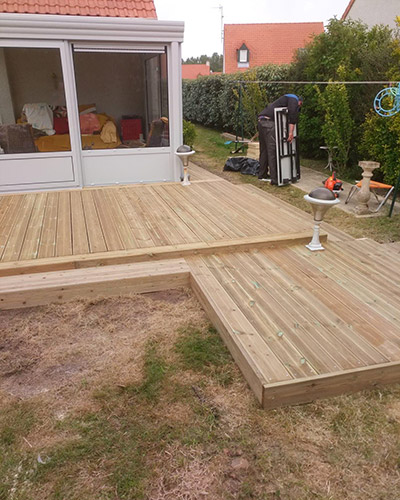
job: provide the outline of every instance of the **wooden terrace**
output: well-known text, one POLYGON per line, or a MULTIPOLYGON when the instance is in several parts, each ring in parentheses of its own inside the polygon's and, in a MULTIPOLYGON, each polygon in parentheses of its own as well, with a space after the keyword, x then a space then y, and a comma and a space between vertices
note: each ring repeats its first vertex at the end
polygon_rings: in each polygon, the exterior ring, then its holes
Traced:
POLYGON ((400 381, 400 321, 398 283, 400 272, 397 255, 388 251, 381 260, 372 257, 381 253, 380 245, 368 240, 354 240, 340 231, 325 225, 326 252, 310 252, 303 245, 312 238, 312 217, 250 185, 235 185, 191 165, 192 186, 184 187, 171 183, 8 195, 0 196, 0 309, 25 307, 70 299, 80 295, 139 293, 182 286, 191 286, 227 345, 263 408, 304 402, 382 384, 400 381))

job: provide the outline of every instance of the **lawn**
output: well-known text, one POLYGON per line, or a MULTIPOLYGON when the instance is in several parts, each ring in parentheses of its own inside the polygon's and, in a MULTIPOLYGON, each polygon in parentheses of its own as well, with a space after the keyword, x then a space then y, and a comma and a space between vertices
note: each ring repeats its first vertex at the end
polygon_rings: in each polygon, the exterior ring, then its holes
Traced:
POLYGON ((400 388, 371 391, 300 406, 267 411, 261 409, 222 342, 189 290, 179 290, 174 292, 88 301, 80 300, 69 303, 1 313, 0 432, 0 499, 5 500, 109 500, 252 499, 321 500, 398 499, 400 495, 399 457, 400 441, 400 388))
MULTIPOLYGON (((225 145, 226 141, 219 132, 200 126, 196 126, 197 137, 194 146, 196 153, 190 160, 217 175, 236 184, 247 183, 254 184, 259 188, 311 214, 309 204, 303 200, 304 192, 291 185, 277 187, 265 183, 261 184, 254 176, 240 174, 235 172, 223 172, 223 167, 235 144, 225 145)), ((325 217, 325 221, 357 238, 367 237, 381 243, 400 241, 400 215, 390 217, 357 218, 341 210, 329 211, 325 217)), ((327 161, 302 159, 300 164, 322 172, 327 161)))

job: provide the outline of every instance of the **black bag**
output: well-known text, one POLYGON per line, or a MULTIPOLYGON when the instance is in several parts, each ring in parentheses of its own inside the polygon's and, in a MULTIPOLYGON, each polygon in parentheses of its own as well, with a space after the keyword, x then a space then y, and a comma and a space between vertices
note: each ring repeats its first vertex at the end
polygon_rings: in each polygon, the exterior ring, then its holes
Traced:
POLYGON ((258 161, 251 158, 245 157, 230 157, 226 162, 223 169, 225 171, 230 171, 239 172, 245 175, 254 175, 254 176, 258 175, 259 170, 259 166, 260 166, 258 161))

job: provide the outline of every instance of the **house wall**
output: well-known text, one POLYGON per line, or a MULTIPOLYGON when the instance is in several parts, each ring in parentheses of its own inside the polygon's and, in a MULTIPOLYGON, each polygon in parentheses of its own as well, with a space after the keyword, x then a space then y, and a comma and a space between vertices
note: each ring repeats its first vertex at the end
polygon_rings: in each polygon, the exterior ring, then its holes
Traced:
POLYGON ((0 124, 11 124, 15 123, 15 117, 12 104, 12 100, 10 88, 8 78, 8 74, 4 52, 4 49, 0 48, 0 124))
POLYGON ((383 24, 387 25, 391 28, 395 28, 396 26, 395 20, 396 16, 400 16, 400 0, 355 0, 346 18, 356 20, 360 20, 371 27, 377 24, 383 24))

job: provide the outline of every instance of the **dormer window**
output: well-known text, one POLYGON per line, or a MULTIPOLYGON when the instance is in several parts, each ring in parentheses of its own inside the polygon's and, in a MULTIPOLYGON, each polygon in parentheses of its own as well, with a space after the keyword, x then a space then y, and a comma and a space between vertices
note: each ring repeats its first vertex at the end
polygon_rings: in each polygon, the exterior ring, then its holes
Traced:
POLYGON ((238 67, 240 68, 244 68, 249 67, 249 50, 245 44, 244 42, 241 47, 237 50, 238 60, 238 67))

